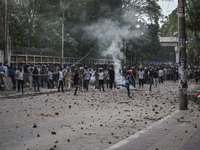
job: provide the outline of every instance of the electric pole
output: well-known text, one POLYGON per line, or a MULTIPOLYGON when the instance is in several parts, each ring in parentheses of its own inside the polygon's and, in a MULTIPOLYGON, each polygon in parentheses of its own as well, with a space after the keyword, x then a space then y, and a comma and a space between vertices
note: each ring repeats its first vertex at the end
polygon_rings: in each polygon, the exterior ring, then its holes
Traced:
POLYGON ((182 110, 187 110, 187 79, 186 72, 187 62, 186 45, 186 39, 185 22, 185 0, 178 0, 178 9, 177 7, 178 15, 178 46, 180 51, 179 54, 179 109, 182 110))
POLYGON ((5 0, 5 28, 4 26, 5 32, 5 36, 4 34, 5 38, 5 42, 4 55, 4 63, 7 63, 9 65, 10 62, 9 59, 10 61, 9 56, 10 56, 9 53, 9 33, 8 18, 8 2, 9 1, 5 0))
POLYGON ((64 17, 65 9, 63 7, 62 20, 62 67, 63 69, 63 64, 64 50, 64 17))

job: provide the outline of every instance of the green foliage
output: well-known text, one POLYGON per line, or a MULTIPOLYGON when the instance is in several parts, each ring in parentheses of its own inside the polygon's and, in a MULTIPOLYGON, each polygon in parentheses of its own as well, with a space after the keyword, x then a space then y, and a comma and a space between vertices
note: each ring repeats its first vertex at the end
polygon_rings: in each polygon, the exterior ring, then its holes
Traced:
POLYGON ((135 38, 134 36, 127 44, 128 50, 127 54, 133 51, 138 54, 137 56, 148 60, 156 58, 156 54, 159 52, 160 46, 158 39, 158 20, 161 15, 160 8, 157 3, 158 0, 117 0, 72 0, 11 0, 10 3, 10 23, 9 21, 10 32, 12 39, 12 46, 23 47, 48 48, 52 48, 57 51, 61 52, 62 23, 63 11, 65 16, 64 21, 65 28, 64 31, 64 56, 83 56, 95 46, 94 52, 89 57, 98 57, 105 47, 96 39, 90 39, 89 36, 90 33, 86 33, 83 27, 88 26, 103 19, 107 19, 118 22, 121 26, 129 24, 134 27, 137 22, 141 23, 140 34, 145 31, 141 30, 149 30, 142 35, 135 38), (151 22, 149 25, 144 22, 144 17, 148 17, 151 22), (126 19, 130 20, 127 23, 126 19), (133 24, 130 24, 131 20, 133 24))
MULTIPOLYGON (((186 24, 187 42, 187 49, 188 59, 188 63, 195 64, 199 64, 200 60, 199 61, 200 51, 200 18, 199 20, 200 12, 200 5, 199 0, 189 0, 191 1, 187 1, 185 6, 186 14, 186 24)), ((178 9, 175 9, 167 18, 166 16, 166 21, 163 22, 163 25, 161 29, 161 36, 178 36, 177 32, 178 30, 177 10, 178 9)))
POLYGON ((200 63, 200 28, 200 18, 199 20, 200 12, 200 5, 199 0, 191 0, 186 3, 186 11, 187 13, 186 18, 187 36, 188 41, 187 46, 187 50, 189 59, 189 63, 194 63, 192 64, 199 65, 200 63))
POLYGON ((165 18, 167 20, 163 21, 163 24, 160 30, 161 34, 161 36, 166 37, 177 36, 178 25, 177 16, 177 9, 173 10, 171 14, 165 18))

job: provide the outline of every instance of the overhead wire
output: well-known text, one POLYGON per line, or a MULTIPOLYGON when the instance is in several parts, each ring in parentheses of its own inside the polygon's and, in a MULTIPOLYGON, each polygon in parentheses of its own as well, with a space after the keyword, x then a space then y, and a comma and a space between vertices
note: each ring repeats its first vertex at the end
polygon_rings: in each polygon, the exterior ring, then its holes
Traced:
MULTIPOLYGON (((110 22, 107 27, 105 31, 105 33, 104 31, 101 37, 98 41, 91 49, 88 53, 75 63, 74 64, 69 67, 71 67, 77 64, 83 60, 95 49, 102 39, 103 37, 103 35, 105 35, 110 26, 112 22, 112 18, 110 21, 110 22)), ((128 2, 127 3, 128 5, 128 2)))
POLYGON ((79 60, 72 65, 69 67, 71 67, 77 64, 87 57, 98 45, 107 31, 109 28, 112 22, 112 20, 111 20, 103 34, 102 34, 100 39, 98 41, 91 49, 88 53, 79 60))
MULTIPOLYGON (((61 8, 57 8, 57 9, 50 12, 47 12, 40 15, 38 16, 44 16, 42 17, 47 16, 54 14, 55 15, 61 12, 63 10, 61 8)), ((63 9, 65 10, 74 0, 72 0, 65 6, 64 7, 63 9)), ((51 8, 50 6, 49 8, 51 8)), ((48 8, 47 7, 47 9, 48 9, 48 8)))

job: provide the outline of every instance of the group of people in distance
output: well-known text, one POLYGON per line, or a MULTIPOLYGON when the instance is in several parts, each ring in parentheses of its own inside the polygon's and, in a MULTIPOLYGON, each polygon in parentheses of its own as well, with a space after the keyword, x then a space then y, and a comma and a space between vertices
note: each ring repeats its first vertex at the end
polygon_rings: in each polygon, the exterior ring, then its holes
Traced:
MULTIPOLYGON (((57 85, 58 92, 63 92, 64 90, 71 91, 74 87, 74 95, 77 95, 78 88, 84 91, 89 91, 89 85, 93 85, 101 91, 105 91, 105 84, 108 89, 112 89, 118 85, 115 84, 118 83, 116 76, 116 74, 124 77, 124 83, 117 86, 122 85, 127 88, 127 93, 130 98, 130 89, 136 89, 136 84, 138 84, 139 88, 143 88, 145 84, 149 84, 149 91, 152 91, 152 84, 155 88, 158 84, 163 84, 167 80, 171 80, 175 82, 178 80, 178 67, 175 65, 168 65, 164 64, 156 65, 153 64, 141 66, 142 65, 131 67, 132 66, 124 67, 119 70, 115 70, 114 66, 106 64, 102 65, 91 65, 93 66, 85 65, 84 67, 78 66, 72 66, 72 67, 64 65, 63 67, 57 64, 48 65, 44 64, 40 64, 36 65, 26 64, 17 65, 12 64, 9 66, 5 64, 4 65, 0 64, 0 90, 4 90, 3 78, 10 77, 12 81, 13 85, 13 90, 21 91, 24 92, 24 87, 31 89, 33 88, 34 92, 39 92, 41 87, 43 88, 54 89, 57 85)), ((197 84, 200 78, 200 66, 188 66, 187 71, 187 79, 195 79, 197 84)))

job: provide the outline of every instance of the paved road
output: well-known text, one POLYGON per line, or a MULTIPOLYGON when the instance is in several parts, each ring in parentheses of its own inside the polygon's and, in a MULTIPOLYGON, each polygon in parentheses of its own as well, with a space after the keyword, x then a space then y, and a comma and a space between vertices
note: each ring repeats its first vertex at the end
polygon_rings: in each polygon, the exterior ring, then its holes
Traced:
POLYGON ((163 119, 147 129, 143 130, 136 134, 114 145, 107 149, 108 150, 191 150, 199 150, 200 148, 200 117, 199 119, 200 113, 200 108, 196 110, 177 111, 173 114, 163 119))

